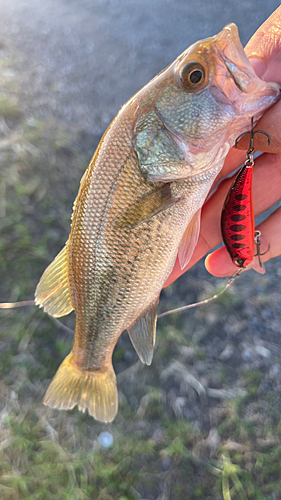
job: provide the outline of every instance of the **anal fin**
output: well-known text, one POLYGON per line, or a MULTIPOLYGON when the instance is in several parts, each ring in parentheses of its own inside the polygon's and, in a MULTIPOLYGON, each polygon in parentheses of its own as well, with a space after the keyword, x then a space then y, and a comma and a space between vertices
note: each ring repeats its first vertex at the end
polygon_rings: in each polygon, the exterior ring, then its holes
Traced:
POLYGON ((179 246, 178 255, 179 262, 182 270, 187 265, 191 258, 198 240, 200 230, 200 226, 201 208, 196 213, 191 221, 188 226, 182 238, 179 246))
POLYGON ((43 274, 37 286, 35 293, 35 304, 43 308, 45 312, 55 317, 63 316, 69 314, 73 309, 71 301, 68 280, 67 243, 61 251, 47 268, 43 274))
POLYGON ((127 329, 129 335, 132 343, 141 361, 149 366, 151 364, 153 356, 153 350, 155 343, 156 334, 157 312, 159 296, 156 301, 152 304, 149 307, 135 322, 131 327, 127 329))

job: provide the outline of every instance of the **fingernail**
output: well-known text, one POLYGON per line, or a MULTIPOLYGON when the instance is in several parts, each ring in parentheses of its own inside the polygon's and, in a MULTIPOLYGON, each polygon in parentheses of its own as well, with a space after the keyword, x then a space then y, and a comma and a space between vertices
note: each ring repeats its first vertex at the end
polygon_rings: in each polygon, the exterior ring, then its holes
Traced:
POLYGON ((255 72, 259 78, 264 74, 267 68, 267 67, 263 60, 258 58, 251 58, 249 59, 253 68, 255 72))

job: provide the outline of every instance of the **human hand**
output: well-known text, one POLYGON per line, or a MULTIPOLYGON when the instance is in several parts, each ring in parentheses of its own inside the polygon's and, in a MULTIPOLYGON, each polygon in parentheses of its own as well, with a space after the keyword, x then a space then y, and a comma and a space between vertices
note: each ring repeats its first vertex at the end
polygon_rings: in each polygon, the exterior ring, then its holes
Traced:
MULTIPOLYGON (((255 128, 266 131, 271 137, 271 145, 267 146, 267 138, 259 133, 255 137, 255 150, 265 153, 256 159, 253 172, 253 193, 255 216, 259 215, 279 201, 281 196, 281 100, 271 108, 267 110, 255 128)), ((169 285, 190 268, 210 250, 221 242, 221 236, 220 221, 223 204, 234 178, 224 178, 241 166, 246 158, 245 151, 237 150, 232 148, 227 157, 223 168, 218 177, 217 182, 223 179, 215 192, 203 206, 199 239, 193 255, 188 265, 181 270, 178 259, 172 272, 165 286, 169 285)), ((258 76, 265 81, 273 81, 281 83, 281 7, 279 7, 257 31, 246 46, 245 51, 251 62, 258 76)), ((261 231, 261 253, 267 250, 269 243, 271 248, 260 258, 264 262, 281 254, 281 207, 256 228, 261 231)), ((207 270, 212 274, 219 277, 229 276, 237 270, 224 246, 207 256, 205 263, 207 270)), ((239 141, 238 149, 248 150, 249 138, 246 136, 239 141)))

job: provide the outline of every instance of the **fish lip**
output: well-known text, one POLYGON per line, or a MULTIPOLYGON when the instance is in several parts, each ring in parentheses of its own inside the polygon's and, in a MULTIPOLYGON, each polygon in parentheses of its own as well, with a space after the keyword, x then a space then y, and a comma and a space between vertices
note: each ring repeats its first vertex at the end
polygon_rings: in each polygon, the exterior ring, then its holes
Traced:
MULTIPOLYGON (((225 26, 221 32, 216 37, 216 49, 219 59, 224 65, 228 72, 227 74, 233 81, 237 89, 244 93, 252 93, 255 89, 260 81, 256 75, 245 53, 239 37, 238 27, 233 23, 232 23, 225 26)), ((233 98, 229 99, 233 102, 233 98)))
POLYGON ((214 75, 212 81, 212 85, 222 92, 220 93, 225 96, 230 104, 234 106, 239 113, 247 110, 249 115, 255 115, 268 106, 280 98, 280 85, 272 82, 265 82, 258 77, 245 53, 240 40, 237 26, 233 23, 225 26, 221 32, 214 37, 216 40, 215 47, 218 57, 218 64, 223 64, 227 71, 225 78, 214 75), (241 100, 241 93, 245 95, 241 100), (265 102, 269 103, 265 106, 265 102))
POLYGON ((220 33, 214 37, 215 44, 218 51, 220 55, 224 61, 230 61, 235 64, 237 64, 237 61, 242 62, 244 67, 251 70, 251 74, 252 72, 255 76, 255 73, 246 55, 240 40, 238 29, 234 23, 229 23, 231 24, 226 25, 220 33))

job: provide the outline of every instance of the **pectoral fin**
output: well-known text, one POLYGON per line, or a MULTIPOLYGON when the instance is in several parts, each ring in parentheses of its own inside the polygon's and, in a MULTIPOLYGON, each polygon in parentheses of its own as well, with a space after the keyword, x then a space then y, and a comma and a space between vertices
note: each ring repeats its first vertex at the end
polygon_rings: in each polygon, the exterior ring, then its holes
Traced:
POLYGON ((41 278, 35 292, 35 304, 43 308, 45 312, 53 316, 58 317, 69 314, 73 309, 71 301, 68 280, 67 242, 65 246, 53 261, 46 269, 41 278))
POLYGON ((198 240, 200 229, 200 224, 201 210, 202 209, 198 210, 189 224, 181 240, 178 253, 179 262, 182 269, 187 265, 191 258, 198 240))
POLYGON ((153 350, 155 342, 156 334, 157 310, 158 306, 159 296, 156 301, 144 312, 128 330, 129 335, 132 343, 141 361, 149 366, 151 364, 153 356, 153 350))
POLYGON ((128 207, 121 217, 116 220, 119 227, 129 227, 134 228, 147 221, 157 214, 174 206, 180 199, 180 198, 173 197, 169 184, 164 184, 164 185, 155 189, 138 200, 132 205, 128 207))

